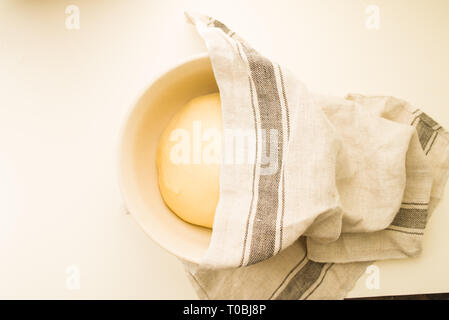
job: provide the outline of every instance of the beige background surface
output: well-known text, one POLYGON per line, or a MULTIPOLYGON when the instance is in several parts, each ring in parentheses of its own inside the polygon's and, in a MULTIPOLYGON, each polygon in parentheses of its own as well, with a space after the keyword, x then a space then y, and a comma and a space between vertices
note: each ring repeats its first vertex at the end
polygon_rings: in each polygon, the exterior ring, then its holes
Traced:
MULTIPOLYGON (((1 0, 0 8, 0 298, 196 298, 178 260, 162 250, 150 240, 124 210, 116 181, 116 141, 122 116, 133 100, 155 75, 188 55, 205 51, 203 42, 183 17, 183 9, 203 12, 222 20, 237 31, 257 49, 293 70, 312 90, 341 96, 349 92, 394 95, 405 99, 422 108, 449 129, 449 0, 405 0, 209 1, 60 1, 1 0), (380 30, 365 29, 366 7, 371 4, 378 5, 380 10, 380 30), (80 8, 80 30, 67 30, 65 9, 71 3, 80 8), (66 268, 75 265, 80 271, 80 290, 68 290, 66 268)), ((350 296, 440 292, 449 291, 449 213, 449 191, 446 197, 430 221, 423 255, 418 259, 380 263, 380 289, 366 289, 363 277, 350 296)))

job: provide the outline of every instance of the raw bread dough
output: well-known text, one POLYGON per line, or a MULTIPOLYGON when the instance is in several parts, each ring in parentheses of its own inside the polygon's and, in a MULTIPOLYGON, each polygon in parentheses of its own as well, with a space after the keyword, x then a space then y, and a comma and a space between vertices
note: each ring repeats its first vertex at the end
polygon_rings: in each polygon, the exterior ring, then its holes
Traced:
POLYGON ((162 197, 168 207, 183 220, 196 225, 212 228, 213 224, 216 206, 219 198, 219 182, 221 151, 221 133, 222 123, 220 95, 215 93, 194 98, 173 117, 164 131, 160 139, 157 155, 158 183, 162 197))

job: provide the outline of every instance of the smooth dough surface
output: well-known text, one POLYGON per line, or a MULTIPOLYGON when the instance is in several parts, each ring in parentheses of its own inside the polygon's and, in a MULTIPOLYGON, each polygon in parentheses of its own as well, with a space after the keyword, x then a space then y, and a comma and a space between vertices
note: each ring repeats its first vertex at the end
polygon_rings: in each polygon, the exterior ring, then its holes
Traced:
POLYGON ((219 197, 219 184, 220 166, 219 161, 212 161, 208 160, 215 156, 220 159, 220 153, 221 139, 222 118, 221 113, 221 103, 219 93, 215 93, 194 98, 173 117, 164 131, 160 139, 157 156, 158 181, 161 194, 164 201, 171 210, 182 219, 190 223, 212 229, 215 211, 219 197), (209 159, 203 156, 204 152, 209 152, 209 159), (211 136, 210 132, 217 133, 211 136))

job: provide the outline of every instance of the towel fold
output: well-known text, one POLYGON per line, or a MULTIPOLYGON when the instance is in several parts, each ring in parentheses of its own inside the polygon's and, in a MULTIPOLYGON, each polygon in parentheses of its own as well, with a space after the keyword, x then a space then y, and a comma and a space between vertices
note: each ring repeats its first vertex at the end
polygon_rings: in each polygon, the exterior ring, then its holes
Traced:
POLYGON ((221 22, 203 15, 186 14, 206 42, 222 103, 223 132, 228 132, 223 147, 242 137, 249 140, 244 154, 223 154, 220 179, 220 198, 217 206, 210 245, 200 266, 185 262, 187 272, 201 298, 223 299, 342 299, 373 260, 401 258, 417 255, 420 251, 422 238, 428 217, 442 195, 449 171, 449 137, 445 130, 423 112, 413 109, 404 101, 390 97, 370 97, 353 94, 341 99, 313 94, 285 68, 261 55, 221 22))

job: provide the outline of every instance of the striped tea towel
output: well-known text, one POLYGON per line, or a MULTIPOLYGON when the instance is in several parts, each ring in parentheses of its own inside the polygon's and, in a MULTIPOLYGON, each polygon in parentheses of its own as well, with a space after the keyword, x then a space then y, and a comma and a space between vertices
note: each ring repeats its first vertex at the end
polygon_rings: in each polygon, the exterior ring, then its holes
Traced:
MULTIPOLYGON (((418 253, 428 211, 441 196, 448 172, 449 140, 445 131, 421 111, 412 109, 404 102, 391 98, 350 95, 346 99, 325 97, 313 94, 287 70, 261 55, 221 22, 203 15, 187 14, 188 19, 193 23, 206 42, 220 94, 222 105, 223 131, 235 134, 250 133, 245 156, 252 161, 243 162, 224 152, 221 166, 219 202, 217 206, 210 245, 200 266, 185 262, 186 269, 200 297, 218 299, 342 299, 372 260, 411 256, 418 253)), ((224 134, 224 151, 229 142, 224 134)))
POLYGON ((310 258, 316 261, 321 261, 343 263, 349 262, 412 257, 418 255, 421 250, 421 242, 428 219, 442 196, 449 171, 449 134, 431 118, 421 111, 412 107, 405 101, 391 97, 368 97, 360 95, 348 95, 347 99, 361 104, 372 111, 376 115, 397 122, 407 124, 414 127, 417 133, 407 153, 406 166, 407 177, 406 186, 401 205, 394 219, 388 227, 383 230, 371 233, 342 233, 338 240, 329 244, 323 245, 308 237, 307 241, 310 258), (417 164, 416 160, 424 156, 432 169, 432 174, 424 173, 417 164))

